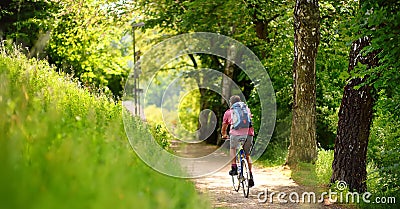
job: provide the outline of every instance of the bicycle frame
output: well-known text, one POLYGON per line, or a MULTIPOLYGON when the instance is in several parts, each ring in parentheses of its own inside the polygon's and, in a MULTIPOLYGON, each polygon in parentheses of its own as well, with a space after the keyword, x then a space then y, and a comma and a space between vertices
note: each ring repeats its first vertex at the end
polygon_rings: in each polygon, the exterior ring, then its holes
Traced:
POLYGON ((244 145, 246 141, 247 140, 240 140, 237 149, 237 151, 235 156, 238 167, 238 174, 236 177, 232 175, 233 186, 235 191, 239 191, 240 187, 240 185, 242 185, 244 196, 245 197, 247 198, 249 194, 249 187, 248 183, 249 175, 249 168, 247 160, 247 157, 244 149, 244 145), (234 179, 237 178, 237 180, 234 179), (234 182, 238 181, 237 182, 237 183, 234 182))
MULTIPOLYGON (((236 157, 240 156, 240 160, 244 158, 242 157, 246 157, 246 154, 244 150, 244 144, 245 144, 247 139, 243 140, 244 141, 240 140, 238 146, 236 148, 236 153, 235 157, 236 157)), ((249 155, 248 153, 249 156, 252 151, 254 144, 254 140, 249 151, 249 155)))
MULTIPOLYGON (((243 159, 246 158, 247 161, 245 150, 244 152, 243 144, 244 144, 243 142, 239 142, 239 144, 237 148, 236 159, 236 161, 240 163, 240 161, 241 163, 243 159)), ((238 173, 240 172, 241 174, 242 170, 242 167, 239 171, 238 169, 238 173)))

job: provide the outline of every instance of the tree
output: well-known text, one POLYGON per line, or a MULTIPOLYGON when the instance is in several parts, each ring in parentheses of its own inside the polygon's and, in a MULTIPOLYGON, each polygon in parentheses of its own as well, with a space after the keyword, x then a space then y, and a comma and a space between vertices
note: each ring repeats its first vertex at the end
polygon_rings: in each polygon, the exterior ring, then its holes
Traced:
POLYGON ((317 158, 316 135, 316 106, 315 75, 316 71, 315 66, 317 53, 320 37, 319 21, 320 21, 318 1, 297 0, 294 11, 294 28, 295 32, 294 41, 294 61, 293 66, 294 94, 292 124, 291 130, 289 151, 287 161, 287 165, 295 165, 298 161, 305 162, 315 162, 317 158))
POLYGON ((399 150, 400 138, 400 110, 399 106, 400 96, 400 84, 399 86, 400 75, 399 71, 400 67, 400 2, 395 0, 385 1, 365 1, 370 4, 364 4, 362 9, 364 14, 368 11, 373 11, 368 18, 356 18, 360 21, 367 19, 361 24, 355 24, 360 27, 361 35, 367 36, 371 37, 371 44, 365 48, 365 52, 378 50, 379 66, 369 69, 364 73, 370 75, 368 81, 376 88, 378 96, 374 106, 373 126, 371 128, 371 133, 368 145, 367 156, 369 163, 373 169, 371 173, 381 177, 383 177, 378 180, 371 178, 367 178, 367 183, 375 184, 380 186, 374 190, 368 190, 377 195, 395 196, 397 200, 400 195, 400 184, 399 180, 400 172, 400 167, 398 163, 400 160, 399 150))
POLYGON ((48 58, 50 63, 56 65, 59 70, 72 74, 87 86, 103 87, 110 90, 116 96, 121 96, 123 81, 129 70, 126 63, 132 56, 131 52, 132 41, 129 37, 131 30, 130 24, 133 14, 131 8, 132 2, 115 0, 111 1, 99 0, 101 1, 51 0, 8 0, 0 2, 0 40, 6 40, 11 43, 15 43, 22 46, 21 49, 30 57, 48 58))
POLYGON ((132 14, 126 11, 130 11, 129 4, 123 2, 113 3, 109 1, 85 1, 63 0, 60 9, 55 15, 55 20, 52 25, 51 36, 49 43, 46 49, 49 55, 49 61, 65 72, 72 74, 82 82, 86 86, 90 87, 94 86, 103 88, 110 91, 115 96, 121 96, 123 88, 123 78, 126 78, 130 70, 128 66, 127 62, 132 59, 132 39, 130 39, 132 14))
POLYGON ((353 40, 353 38, 349 39, 346 35, 349 29, 349 19, 353 19, 358 7, 358 2, 354 1, 346 1, 326 0, 319 3, 321 20, 321 37, 316 64, 316 89, 317 133, 317 138, 318 146, 325 149, 333 149, 336 136, 338 120, 337 114, 339 110, 343 93, 343 89, 348 80, 348 60, 349 50, 348 42, 353 40))
MULTIPOLYGON (((366 191, 366 181, 367 176, 366 167, 366 158, 370 126, 372 121, 373 103, 372 86, 363 84, 366 79, 352 78, 345 87, 341 106, 339 112, 338 133, 335 141, 334 156, 334 160, 332 165, 333 171, 331 182, 339 181, 345 181, 351 190, 356 190, 362 193, 366 191)), ((370 68, 377 64, 376 53, 370 53, 366 56, 361 55, 361 50, 370 44, 369 37, 365 37, 353 42, 349 57, 349 72, 352 71, 358 62, 366 65, 370 68)))
MULTIPOLYGON (((398 48, 399 16, 399 3, 382 1, 370 1, 366 0, 361 2, 358 14, 353 22, 357 25, 352 28, 359 40, 353 42, 350 50, 348 71, 354 76, 345 87, 342 102, 339 113, 339 120, 338 124, 337 137, 335 141, 334 160, 332 165, 333 171, 331 179, 332 183, 339 180, 344 181, 348 184, 350 190, 355 190, 359 192, 365 192, 367 189, 366 179, 367 181, 367 152, 370 134, 370 128, 372 123, 374 106, 376 96, 373 92, 379 92, 379 96, 383 96, 386 100, 391 93, 387 94, 389 89, 395 89, 398 85, 394 81, 399 77, 398 70, 399 63, 398 58, 399 55, 396 43, 398 48)), ((399 160, 393 160, 382 167, 379 171, 389 175, 394 174, 391 178, 399 173, 399 169, 394 168, 384 169, 388 167, 399 160)), ((388 104, 391 102, 379 102, 387 105, 375 108, 381 114, 389 110, 381 110, 384 109, 390 109, 395 112, 397 108, 391 108, 388 104)), ((383 146, 378 148, 379 144, 375 141, 374 149, 379 149, 381 153, 385 153, 387 148, 382 141, 383 146)), ((381 157, 371 157, 379 162, 381 157)), ((378 121, 383 121, 381 120, 378 115, 378 121)), ((387 136, 392 135, 389 132, 387 136)))
POLYGON ((2 0, 0 3, 0 40, 10 40, 17 45, 21 45, 24 52, 30 57, 39 55, 39 57, 45 57, 43 49, 48 39, 48 31, 50 30, 50 26, 53 19, 53 14, 59 9, 59 2, 55 0, 27 0, 23 1, 19 0, 2 0))
MULTIPOLYGON (((260 59, 266 59, 271 57, 272 49, 278 40, 288 45, 288 41, 282 41, 286 36, 280 37, 277 33, 277 28, 285 28, 286 19, 279 24, 277 20, 280 16, 285 16, 288 6, 288 2, 284 1, 275 1, 247 0, 240 3, 233 0, 225 1, 227 0, 206 1, 202 0, 184 1, 164 1, 156 0, 148 1, 140 0, 136 2, 146 16, 146 27, 150 27, 158 26, 165 30, 174 30, 178 34, 190 32, 213 32, 228 36, 241 42, 251 49, 260 59)), ((246 74, 236 67, 230 62, 222 58, 211 55, 201 55, 197 54, 193 56, 199 57, 199 69, 204 68, 211 68, 224 73, 240 86, 246 98, 258 98, 255 96, 251 96, 254 86, 246 74)), ((200 89, 200 95, 201 109, 211 109, 217 114, 218 122, 220 127, 223 111, 228 107, 225 103, 221 101, 221 96, 205 89, 200 89)), ((218 129, 214 133, 207 141, 211 143, 217 143, 218 129)), ((252 103, 255 107, 260 106, 259 101, 252 103)), ((224 90, 224 95, 230 95, 230 92, 224 90)), ((229 88, 225 82, 220 85, 229 88)), ((276 74, 281 74, 282 70, 280 68, 276 74)), ((274 53, 280 55, 283 53, 274 53)))

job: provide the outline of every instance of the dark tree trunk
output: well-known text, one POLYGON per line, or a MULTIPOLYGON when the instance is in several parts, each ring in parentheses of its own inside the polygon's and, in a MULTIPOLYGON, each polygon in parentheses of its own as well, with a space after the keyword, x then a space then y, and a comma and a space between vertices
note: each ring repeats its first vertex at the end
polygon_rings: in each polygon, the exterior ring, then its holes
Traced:
MULTIPOLYGON (((214 134, 210 135, 208 131, 201 131, 204 130, 208 130, 211 125, 210 116, 209 112, 207 113, 200 114, 199 119, 200 122, 199 125, 206 126, 202 128, 204 129, 200 129, 199 135, 199 139, 202 140, 206 139, 205 140, 207 143, 212 144, 216 144, 217 139, 212 135, 214 134)), ((200 94, 200 110, 204 110, 208 109, 212 106, 209 99, 211 95, 210 94, 210 90, 203 88, 199 88, 200 94)))
MULTIPOLYGON (((274 20, 281 15, 283 14, 278 12, 278 13, 273 15, 269 17, 264 17, 264 14, 260 14, 262 13, 262 11, 259 4, 249 2, 249 7, 253 9, 254 9, 254 11, 252 17, 255 29, 256 34, 258 38, 267 42, 268 43, 270 43, 270 39, 268 37, 269 33, 268 29, 268 25, 270 22, 274 20)), ((264 50, 262 50, 260 54, 260 58, 263 59, 267 57, 268 53, 268 51, 264 50)))
POLYGON ((293 113, 289 151, 287 161, 287 165, 293 165, 300 161, 314 163, 317 158, 316 133, 316 106, 315 63, 320 37, 319 23, 320 19, 318 1, 316 0, 297 0, 294 12, 294 28, 295 32, 294 41, 294 62, 293 66, 294 94, 293 113))
MULTIPOLYGON (((199 125, 199 129, 201 124, 207 127, 204 129, 200 129, 199 136, 199 140, 205 140, 206 143, 211 144, 217 144, 219 141, 219 134, 218 124, 221 124, 222 122, 223 111, 221 107, 221 103, 219 98, 222 97, 214 91, 207 89, 199 87, 200 97, 200 111, 209 109, 213 111, 216 115, 216 121, 211 121, 211 111, 204 114, 201 114, 199 118, 200 122, 199 125), (204 130, 211 130, 217 123, 217 126, 211 134, 207 131, 201 131, 204 130)), ((211 55, 211 69, 222 69, 222 65, 219 61, 217 56, 211 55)), ((199 85, 202 81, 198 81, 199 85)), ((208 78, 203 78, 206 79, 208 78)))
MULTIPOLYGON (((356 78, 351 80, 345 87, 342 101, 339 112, 339 117, 337 135, 335 140, 334 155, 334 160, 332 165, 333 173, 331 179, 331 183, 338 181, 344 181, 351 191, 366 192, 366 179, 367 175, 366 168, 366 156, 372 118, 373 98, 372 93, 373 87, 367 85, 363 85, 365 79, 356 78), (355 88, 361 86, 360 88, 355 88)), ((361 50, 370 44, 369 39, 366 37, 353 42, 350 52, 349 59, 349 72, 354 69, 358 62, 368 65, 367 67, 377 66, 376 52, 372 52, 366 56, 361 56, 361 50)))

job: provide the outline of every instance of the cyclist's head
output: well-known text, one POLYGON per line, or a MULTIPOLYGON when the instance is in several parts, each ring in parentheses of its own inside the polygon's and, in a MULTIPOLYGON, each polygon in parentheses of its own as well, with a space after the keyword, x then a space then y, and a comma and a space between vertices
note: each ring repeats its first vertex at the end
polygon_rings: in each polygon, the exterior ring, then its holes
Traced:
POLYGON ((231 95, 229 102, 230 102, 230 106, 232 106, 234 103, 239 102, 241 101, 240 97, 237 95, 233 95, 232 97, 231 95))

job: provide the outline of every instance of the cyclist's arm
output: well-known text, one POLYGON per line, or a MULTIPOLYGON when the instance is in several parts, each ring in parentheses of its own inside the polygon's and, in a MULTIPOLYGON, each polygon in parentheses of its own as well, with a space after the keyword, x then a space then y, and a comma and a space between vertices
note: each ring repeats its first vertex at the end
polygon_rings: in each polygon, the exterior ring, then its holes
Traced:
POLYGON ((229 138, 229 136, 227 134, 227 130, 228 124, 224 123, 222 123, 221 131, 222 137, 223 138, 229 138))

